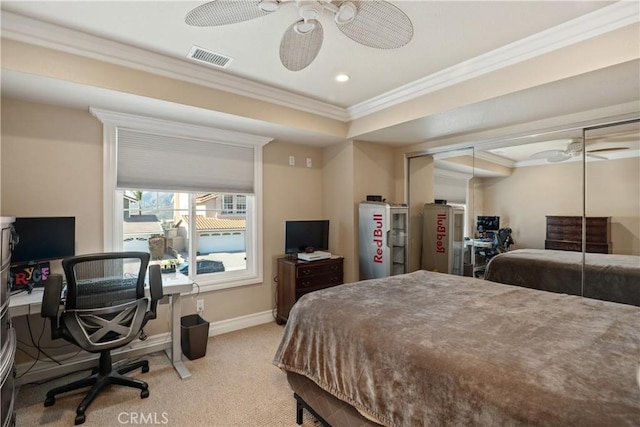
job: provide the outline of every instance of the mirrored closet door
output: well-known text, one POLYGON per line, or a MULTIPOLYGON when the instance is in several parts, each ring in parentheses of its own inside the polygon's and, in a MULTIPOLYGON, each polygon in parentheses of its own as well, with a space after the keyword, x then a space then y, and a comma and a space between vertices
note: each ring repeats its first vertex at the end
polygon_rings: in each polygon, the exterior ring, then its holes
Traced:
POLYGON ((585 196, 584 200, 585 222, 583 231, 585 256, 582 288, 583 296, 628 304, 640 305, 640 290, 637 282, 640 269, 640 120, 633 120, 624 122, 584 128, 584 140, 585 196))
POLYGON ((474 158, 472 149, 460 149, 424 154, 417 154, 409 157, 409 201, 412 236, 410 243, 411 260, 410 271, 424 269, 458 275, 472 275, 473 269, 472 242, 470 238, 473 228, 472 221, 473 215, 473 172, 474 158))

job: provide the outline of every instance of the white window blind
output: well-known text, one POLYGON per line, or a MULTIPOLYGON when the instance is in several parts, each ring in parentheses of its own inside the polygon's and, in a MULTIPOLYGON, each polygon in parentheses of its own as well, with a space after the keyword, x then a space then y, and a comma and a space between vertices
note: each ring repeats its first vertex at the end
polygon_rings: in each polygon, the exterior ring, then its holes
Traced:
POLYGON ((239 193, 254 194, 255 152, 256 147, 213 142, 187 138, 161 135, 117 128, 117 187, 121 189, 134 188, 180 191, 214 191, 228 193, 239 193))

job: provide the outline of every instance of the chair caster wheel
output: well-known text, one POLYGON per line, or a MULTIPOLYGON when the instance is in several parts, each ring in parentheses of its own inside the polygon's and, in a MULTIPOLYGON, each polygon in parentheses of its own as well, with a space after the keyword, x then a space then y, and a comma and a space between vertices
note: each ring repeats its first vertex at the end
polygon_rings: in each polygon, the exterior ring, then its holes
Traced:
POLYGON ((142 369, 142 373, 146 373, 149 372, 149 366, 143 366, 142 369))
POLYGON ((78 414, 75 418, 75 425, 83 424, 85 422, 86 418, 87 417, 83 414, 79 415, 78 414))
POLYGON ((149 391, 148 389, 146 390, 142 390, 140 394, 140 396, 142 399, 150 397, 149 396, 149 391))
POLYGON ((48 395, 45 399, 44 404, 45 407, 49 407, 54 405, 55 403, 55 397, 53 396, 49 397, 48 395))

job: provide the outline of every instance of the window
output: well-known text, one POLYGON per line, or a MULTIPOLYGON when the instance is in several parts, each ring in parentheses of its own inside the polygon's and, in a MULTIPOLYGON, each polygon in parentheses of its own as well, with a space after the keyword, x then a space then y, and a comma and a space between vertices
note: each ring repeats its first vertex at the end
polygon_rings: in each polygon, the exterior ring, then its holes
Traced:
POLYGON ((222 213, 229 215, 239 214, 241 215, 246 213, 247 206, 246 199, 246 195, 234 195, 228 194, 223 196, 222 203, 222 213))
POLYGON ((201 286, 201 290, 218 289, 262 282, 261 229, 261 147, 268 142, 268 138, 93 109, 90 111, 103 122, 105 131, 104 169, 105 233, 105 250, 147 250, 156 262, 177 265, 177 270, 192 277, 201 286))

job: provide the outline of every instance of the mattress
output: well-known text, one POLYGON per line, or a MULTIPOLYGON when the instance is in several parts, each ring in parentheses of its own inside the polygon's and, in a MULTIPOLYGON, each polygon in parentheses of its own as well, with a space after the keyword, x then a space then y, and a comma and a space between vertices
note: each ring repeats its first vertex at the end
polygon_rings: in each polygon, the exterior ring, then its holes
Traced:
POLYGON ((583 254, 579 252, 531 249, 520 249, 497 255, 491 259, 486 268, 484 278, 490 281, 573 295, 580 295, 591 298, 640 306, 640 256, 624 255, 589 253, 584 254, 584 283, 582 282, 583 272, 583 254))
POLYGON ((386 426, 449 425, 579 425, 583 426, 622 425, 640 425, 640 391, 636 379, 640 358, 640 308, 627 305, 494 283, 479 279, 421 271, 413 273, 359 282, 313 292, 301 298, 292 309, 283 338, 274 358, 274 364, 285 371, 302 375, 331 395, 355 408, 368 419, 386 426))

